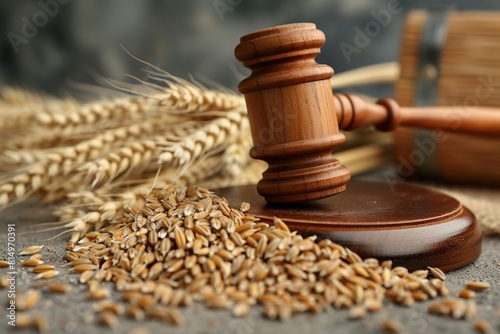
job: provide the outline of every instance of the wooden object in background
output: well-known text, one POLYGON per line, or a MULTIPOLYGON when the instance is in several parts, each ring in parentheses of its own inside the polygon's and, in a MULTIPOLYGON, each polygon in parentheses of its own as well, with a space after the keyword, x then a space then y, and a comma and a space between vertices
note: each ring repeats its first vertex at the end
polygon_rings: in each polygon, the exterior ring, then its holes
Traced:
MULTIPOLYGON (((448 16, 444 19, 444 28, 441 32, 443 42, 437 67, 425 65, 420 66, 419 56, 422 52, 422 39, 433 14, 427 11, 411 11, 407 19, 401 43, 400 60, 400 77, 396 85, 395 98, 403 106, 422 105, 426 101, 420 101, 417 90, 419 81, 429 84, 435 83, 435 100, 432 105, 441 105, 456 106, 455 120, 475 118, 476 109, 468 106, 500 107, 500 12, 485 12, 453 11, 439 14, 448 16)), ((435 150, 430 154, 425 154, 425 159, 411 165, 415 176, 426 176, 451 181, 500 185, 500 139, 450 133, 446 133, 446 139, 440 142, 435 142, 435 150)), ((428 133, 408 128, 402 128, 395 131, 395 149, 398 166, 411 161, 411 156, 423 151, 415 144, 419 141, 432 140, 428 133)), ((406 168, 404 174, 410 172, 406 168)))

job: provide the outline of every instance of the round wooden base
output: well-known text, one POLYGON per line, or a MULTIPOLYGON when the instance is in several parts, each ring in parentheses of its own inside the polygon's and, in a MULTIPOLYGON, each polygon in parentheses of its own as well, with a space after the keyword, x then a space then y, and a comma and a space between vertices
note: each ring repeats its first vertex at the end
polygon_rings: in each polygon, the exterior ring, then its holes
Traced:
POLYGON ((373 257, 382 260, 388 259, 393 260, 394 265, 403 265, 411 270, 422 269, 428 266, 437 267, 447 271, 464 266, 472 262, 481 254, 481 232, 473 214, 455 199, 432 189, 406 184, 394 184, 389 187, 388 183, 363 180, 353 180, 347 186, 347 190, 340 194, 314 202, 280 205, 267 203, 257 192, 255 186, 243 186, 226 188, 216 191, 219 196, 226 197, 230 204, 237 207, 244 201, 251 203, 250 213, 266 221, 272 221, 275 216, 281 218, 293 230, 297 230, 302 236, 317 235, 319 239, 327 238, 353 250, 364 258, 373 257))

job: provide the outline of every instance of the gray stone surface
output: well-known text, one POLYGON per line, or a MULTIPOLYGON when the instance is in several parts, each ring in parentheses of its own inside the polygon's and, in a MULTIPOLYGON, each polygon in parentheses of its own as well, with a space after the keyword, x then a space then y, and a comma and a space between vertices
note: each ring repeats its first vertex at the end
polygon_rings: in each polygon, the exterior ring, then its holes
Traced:
MULTIPOLYGON (((228 311, 211 311, 198 304, 182 311, 187 321, 184 327, 176 328, 157 321, 136 322, 120 316, 120 326, 114 332, 119 333, 127 333, 131 328, 142 327, 149 329, 151 333, 159 332, 184 333, 232 333, 239 334, 268 333, 310 333, 314 332, 347 333, 379 333, 378 325, 381 319, 388 318, 397 320, 404 325, 406 333, 474 333, 473 323, 429 315, 426 313, 427 303, 420 303, 410 308, 386 304, 382 311, 371 315, 360 321, 349 320, 345 310, 333 310, 320 314, 301 314, 284 323, 262 319, 260 307, 254 308, 248 318, 240 319, 233 318, 228 311)), ((51 221, 50 209, 34 202, 13 207, 0 213, 0 258, 6 258, 7 236, 7 224, 15 224, 16 232, 16 247, 19 253, 25 247, 36 244, 45 244, 42 254, 45 263, 54 264, 61 273, 58 279, 64 280, 72 286, 72 291, 63 295, 55 295, 44 291, 42 299, 34 311, 43 313, 50 322, 50 333, 109 333, 113 331, 98 325, 93 317, 92 302, 87 301, 84 296, 85 287, 77 283, 77 275, 71 274, 65 266, 64 258, 66 241, 65 237, 47 240, 54 235, 55 231, 33 233, 42 223, 51 221)), ((483 280, 492 283, 492 288, 488 291, 479 293, 477 297, 478 309, 478 318, 487 319, 494 327, 493 332, 500 332, 500 237, 494 236, 484 238, 482 255, 476 262, 464 268, 448 273, 447 283, 453 295, 457 294, 465 280, 483 280)), ((17 266, 16 293, 24 290, 37 282, 27 268, 17 266)), ((1 315, 0 320, 0 333, 9 333, 15 330, 7 324, 6 312, 7 298, 7 290, 0 290, 1 315)), ((9 270, 0 268, 0 274, 4 274, 9 270)), ((30 333, 34 330, 26 330, 22 333, 30 333)), ((112 296, 118 299, 118 294, 112 296)))

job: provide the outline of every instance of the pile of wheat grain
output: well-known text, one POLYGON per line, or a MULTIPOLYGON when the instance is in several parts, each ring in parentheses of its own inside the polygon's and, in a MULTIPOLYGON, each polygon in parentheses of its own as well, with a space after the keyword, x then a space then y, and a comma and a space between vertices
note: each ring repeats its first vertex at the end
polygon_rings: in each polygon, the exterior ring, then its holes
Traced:
MULTIPOLYGON (((449 296, 449 291, 444 282, 446 276, 439 268, 409 272, 405 267, 392 267, 391 261, 378 262, 375 258, 362 259, 355 253, 329 240, 317 241, 315 237, 304 238, 292 231, 277 217, 271 222, 264 222, 252 216, 249 203, 242 203, 239 209, 231 208, 225 198, 221 198, 204 188, 192 186, 153 189, 142 207, 127 207, 119 218, 95 231, 87 233, 78 243, 68 241, 66 258, 72 271, 79 275, 79 282, 87 286, 86 298, 95 300, 94 309, 101 324, 115 328, 120 322, 118 316, 125 315, 135 320, 152 319, 165 321, 181 326, 185 321, 178 307, 186 307, 197 301, 215 309, 230 309, 235 317, 246 316, 254 304, 263 304, 264 316, 285 320, 295 314, 303 312, 322 312, 332 307, 347 309, 351 319, 360 319, 371 313, 380 311, 387 301, 410 307, 416 302, 437 299, 428 304, 428 313, 473 321, 476 315, 475 294, 491 287, 487 282, 467 282, 456 298, 449 296), (112 287, 120 293, 112 294, 112 287)), ((21 262, 22 266, 32 267, 33 278, 43 280, 15 298, 19 312, 17 326, 21 328, 33 327, 44 333, 49 327, 43 313, 30 313, 42 296, 37 289, 45 288, 52 293, 67 293, 71 286, 53 279, 59 274, 54 265, 44 263, 40 253, 44 246, 29 246, 18 255, 31 257, 21 262)), ((393 333, 402 331, 403 326, 393 320, 383 318, 379 325, 382 330, 393 333)), ((487 332, 491 325, 482 319, 476 319, 475 328, 481 332, 487 332)), ((9 287, 9 275, 0 276, 0 289, 9 287)), ((10 262, 0 260, 0 267, 10 267, 10 262)))
MULTIPOLYGON (((287 319, 294 314, 302 312, 321 312, 331 307, 348 308, 350 317, 361 318, 370 312, 382 310, 384 300, 408 306, 415 302, 448 295, 449 291, 443 281, 446 276, 437 267, 411 273, 404 267, 392 267, 391 261, 380 262, 375 259, 362 259, 355 253, 329 240, 316 241, 314 237, 305 238, 292 231, 278 218, 268 224, 247 213, 250 204, 244 202, 239 209, 231 208, 226 200, 203 188, 191 187, 156 189, 147 199, 144 207, 127 209, 122 217, 108 226, 89 233, 77 244, 69 242, 67 258, 73 271, 80 274, 80 282, 88 286, 87 298, 101 300, 96 306, 102 322, 112 326, 118 323, 114 315, 126 313, 130 317, 140 320, 145 318, 160 319, 180 324, 184 321, 176 307, 188 306, 195 300, 215 309, 231 309, 234 316, 246 316, 252 305, 259 303, 264 306, 264 314, 270 318, 287 319), (122 302, 112 302, 110 292, 103 282, 112 282, 116 290, 121 291, 122 302)), ((475 315, 475 302, 471 299, 459 303, 460 309, 453 309, 454 299, 445 299, 447 312, 454 317, 470 319, 475 315)), ((443 306, 434 306, 432 312, 445 312, 443 306)))

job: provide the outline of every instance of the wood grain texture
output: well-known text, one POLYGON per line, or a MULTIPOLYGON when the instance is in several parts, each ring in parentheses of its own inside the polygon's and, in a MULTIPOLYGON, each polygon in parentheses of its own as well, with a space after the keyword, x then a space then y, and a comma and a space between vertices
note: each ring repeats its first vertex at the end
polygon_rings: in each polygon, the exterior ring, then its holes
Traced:
POLYGON ((393 130, 399 126, 405 126, 432 129, 484 136, 493 136, 500 137, 500 108, 479 107, 474 109, 474 113, 472 117, 460 118, 456 115, 458 111, 456 106, 409 107, 402 107, 393 99, 385 98, 373 103, 353 94, 334 94, 335 110, 340 130, 353 130, 369 126, 377 126, 378 129, 385 131, 393 130))
POLYGON ((331 155, 332 150, 342 144, 346 138, 339 131, 334 111, 334 104, 329 80, 334 72, 329 66, 316 64, 315 58, 325 41, 325 35, 311 23, 298 23, 269 28, 243 36, 235 51, 236 58, 252 70, 252 74, 240 83, 238 90, 245 95, 254 146, 250 152, 251 157, 266 161, 270 166, 257 186, 258 191, 269 202, 299 202, 319 199, 341 192, 350 178, 350 172, 331 155))
MULTIPOLYGON (((438 87, 437 106, 455 106, 458 110, 450 120, 454 121, 475 117, 477 109, 468 106, 473 105, 498 108, 500 104, 500 23, 498 12, 455 11, 450 13, 447 19, 447 34, 441 57, 438 87)), ((446 133, 446 140, 436 143, 436 168, 430 171, 435 176, 445 180, 479 184, 500 185, 500 139, 451 133, 446 133)), ((419 48, 422 31, 428 16, 428 11, 417 10, 411 12, 407 18, 401 43, 400 60, 400 77, 396 84, 395 98, 403 106, 413 106, 415 102, 415 88, 416 78, 421 74, 417 72, 419 48)), ((397 156, 409 162, 411 153, 419 149, 415 145, 415 130, 408 128, 399 128, 395 134, 395 151, 397 156)), ((415 177, 429 171, 429 166, 415 165, 415 177)))
POLYGON ((238 205, 244 200, 251 204, 250 213, 270 223, 275 216, 281 218, 289 227, 303 235, 317 235, 319 239, 327 238, 348 247, 363 257, 374 257, 381 260, 390 258, 397 265, 403 265, 411 269, 421 269, 427 266, 435 266, 447 271, 462 267, 472 262, 481 254, 481 232, 472 213, 455 199, 432 189, 404 184, 394 184, 392 190, 386 183, 362 180, 352 180, 345 191, 337 196, 313 202, 296 204, 267 204, 253 186, 234 187, 217 190, 217 195, 226 197, 231 205, 238 205))

